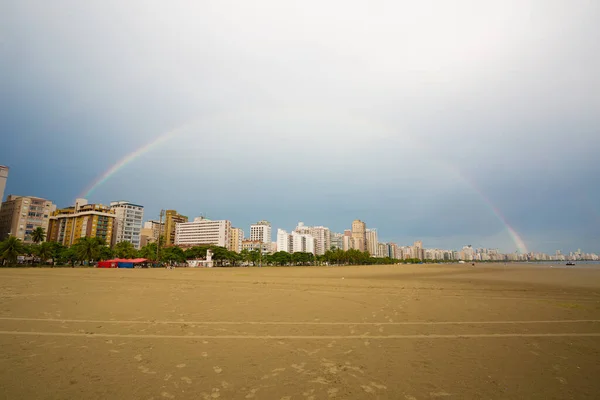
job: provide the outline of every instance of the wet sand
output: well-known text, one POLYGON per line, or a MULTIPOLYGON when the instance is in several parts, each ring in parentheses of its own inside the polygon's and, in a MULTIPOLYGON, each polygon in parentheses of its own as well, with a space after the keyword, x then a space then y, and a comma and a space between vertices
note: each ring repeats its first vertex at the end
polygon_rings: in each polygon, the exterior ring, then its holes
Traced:
POLYGON ((519 266, 398 266, 144 270, 60 269, 0 269, 0 398, 21 399, 403 399, 595 399, 600 398, 600 269, 551 268, 519 266))

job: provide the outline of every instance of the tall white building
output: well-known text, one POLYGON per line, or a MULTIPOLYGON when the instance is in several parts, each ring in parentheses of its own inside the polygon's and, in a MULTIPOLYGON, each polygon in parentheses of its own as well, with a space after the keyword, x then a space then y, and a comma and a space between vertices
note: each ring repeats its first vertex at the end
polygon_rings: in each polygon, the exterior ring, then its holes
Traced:
POLYGON ((277 233, 277 251, 282 251, 286 252, 291 253, 293 248, 293 243, 290 234, 284 230, 278 228, 277 233))
POLYGON ((377 256, 378 252, 378 239, 377 230, 375 229, 366 229, 366 249, 372 257, 373 256, 377 256))
POLYGON ((136 249, 141 249, 140 236, 142 226, 144 207, 140 205, 135 204, 125 201, 116 201, 110 203, 110 208, 115 210, 116 222, 117 222, 116 231, 116 238, 115 243, 126 241, 132 243, 136 249))
POLYGON ((177 223, 175 229, 175 245, 189 247, 201 245, 216 245, 230 249, 231 243, 231 222, 227 220, 211 220, 201 217, 197 217, 193 222, 177 223))
POLYGON ((269 243, 272 241, 271 230, 271 225, 269 221, 261 220, 255 224, 251 225, 250 236, 250 241, 259 241, 265 243, 269 243))
POLYGON ((299 222, 296 228, 295 232, 302 234, 308 234, 312 236, 316 239, 317 243, 315 251, 315 254, 322 255, 331 248, 331 233, 328 227, 320 226, 305 226, 303 222, 299 222))
POLYGON ((282 251, 290 253, 301 252, 311 253, 315 254, 317 245, 317 240, 312 235, 293 231, 291 234, 282 229, 278 229, 277 236, 277 251, 282 251))

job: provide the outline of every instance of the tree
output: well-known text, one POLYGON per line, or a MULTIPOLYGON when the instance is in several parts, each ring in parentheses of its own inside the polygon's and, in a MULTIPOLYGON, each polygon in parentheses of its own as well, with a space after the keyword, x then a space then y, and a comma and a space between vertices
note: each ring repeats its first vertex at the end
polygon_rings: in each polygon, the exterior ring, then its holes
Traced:
POLYGON ((53 258, 53 247, 52 243, 46 242, 42 242, 37 249, 37 256, 39 257, 40 261, 43 265, 45 265, 49 259, 53 258))
POLYGON ((240 253, 240 259, 245 262, 248 263, 250 262, 252 258, 248 249, 243 249, 240 253))
POLYGON ((46 234, 43 228, 41 227, 36 227, 31 233, 31 238, 33 242, 37 244, 44 241, 46 234))
POLYGON ((149 260, 154 261, 157 259, 157 244, 155 243, 148 243, 139 250, 138 254, 141 258, 145 258, 149 260))
POLYGON ((78 260, 84 262, 91 262, 99 259, 101 255, 102 247, 106 246, 104 241, 102 239, 94 237, 83 237, 78 240, 76 244, 72 246, 74 250, 78 260))
POLYGON ((5 260, 10 264, 14 265, 16 262, 19 255, 24 254, 24 249, 23 244, 20 239, 13 236, 8 236, 4 241, 0 242, 0 259, 5 260))
POLYGON ((177 246, 165 247, 161 255, 161 259, 171 264, 176 263, 181 263, 186 261, 184 250, 177 246))
POLYGON ((101 246, 99 260, 108 260, 114 258, 114 250, 107 246, 101 246))
POLYGON ((123 241, 116 244, 113 249, 114 253, 117 258, 127 258, 125 259, 135 258, 137 255, 137 251, 131 242, 123 241))

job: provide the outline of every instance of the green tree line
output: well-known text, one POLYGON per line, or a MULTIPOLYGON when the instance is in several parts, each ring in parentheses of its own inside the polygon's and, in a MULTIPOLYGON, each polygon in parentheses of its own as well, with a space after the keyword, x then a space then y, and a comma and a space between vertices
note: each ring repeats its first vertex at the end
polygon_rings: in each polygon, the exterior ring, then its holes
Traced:
POLYGON ((44 242, 45 234, 43 228, 37 228, 31 235, 34 244, 29 245, 25 244, 15 237, 8 237, 0 243, 0 265, 16 265, 19 256, 25 256, 26 263, 41 265, 89 265, 95 262, 115 258, 145 258, 156 264, 166 263, 172 265, 182 264, 191 259, 204 259, 209 249, 214 253, 212 257, 215 266, 301 266, 326 265, 361 265, 409 263, 436 262, 432 260, 409 259, 399 260, 387 257, 373 257, 367 252, 351 249, 346 251, 339 249, 327 250, 325 254, 316 256, 311 253, 298 252, 294 253, 278 252, 271 254, 260 254, 260 250, 249 250, 245 249, 238 253, 229 250, 223 247, 212 245, 196 246, 184 250, 177 246, 162 247, 157 252, 157 243, 150 243, 138 250, 129 242, 119 242, 111 248, 102 240, 98 238, 81 238, 70 248, 54 242, 44 242))

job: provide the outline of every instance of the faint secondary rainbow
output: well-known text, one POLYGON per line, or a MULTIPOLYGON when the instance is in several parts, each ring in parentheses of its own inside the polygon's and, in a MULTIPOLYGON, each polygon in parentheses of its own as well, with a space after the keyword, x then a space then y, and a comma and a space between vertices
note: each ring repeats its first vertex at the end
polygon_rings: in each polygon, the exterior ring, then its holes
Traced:
POLYGON ((125 156, 109 168, 82 192, 79 197, 86 198, 92 194, 95 189, 96 189, 107 181, 121 169, 160 144, 165 142, 178 133, 182 128, 172 130, 165 133, 125 156))

